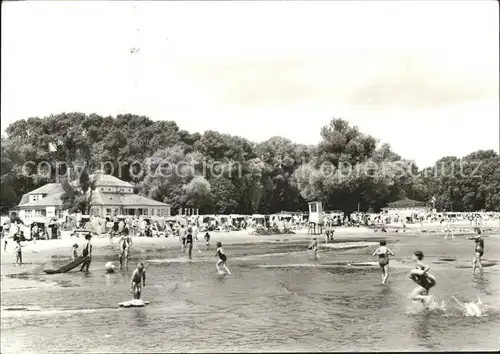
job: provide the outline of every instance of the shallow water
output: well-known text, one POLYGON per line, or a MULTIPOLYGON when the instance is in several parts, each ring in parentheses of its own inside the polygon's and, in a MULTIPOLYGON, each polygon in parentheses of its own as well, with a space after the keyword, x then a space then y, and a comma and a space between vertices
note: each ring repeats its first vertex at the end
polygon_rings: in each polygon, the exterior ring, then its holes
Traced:
MULTIPOLYGON (((473 277, 470 269, 460 267, 471 263, 474 243, 463 239, 447 240, 434 236, 401 236, 388 238, 389 247, 397 254, 391 260, 391 273, 387 286, 380 286, 380 272, 377 266, 363 266, 356 263, 375 261, 372 256, 375 246, 351 249, 321 249, 320 260, 315 261, 303 242, 227 245, 228 265, 233 275, 221 276, 215 272, 215 250, 199 245, 201 252, 193 251, 194 261, 188 261, 175 249, 159 249, 142 254, 147 263, 147 284, 142 297, 152 303, 144 308, 119 309, 117 303, 130 299, 129 281, 133 268, 112 274, 104 274, 103 265, 110 257, 94 258, 89 275, 76 272, 55 275, 29 274, 13 279, 5 276, 2 280, 2 353, 23 352, 166 352, 273 351, 379 351, 494 350, 500 348, 500 275, 499 266, 485 268, 485 274, 473 277), (416 249, 421 249, 439 283, 431 291, 437 309, 428 312, 422 311, 421 304, 414 304, 406 297, 415 286, 406 276, 412 267, 411 254, 416 249), (476 301, 478 295, 488 307, 485 315, 480 317, 465 317, 453 296, 464 302, 476 301), (29 281, 39 285, 17 291, 8 282, 29 281), (443 257, 456 258, 456 261, 438 261, 443 257)), ((499 260, 500 240, 486 237, 486 260, 499 260)), ((132 252, 132 265, 142 255, 132 252)), ((65 260, 53 259, 54 267, 63 264, 65 260)))

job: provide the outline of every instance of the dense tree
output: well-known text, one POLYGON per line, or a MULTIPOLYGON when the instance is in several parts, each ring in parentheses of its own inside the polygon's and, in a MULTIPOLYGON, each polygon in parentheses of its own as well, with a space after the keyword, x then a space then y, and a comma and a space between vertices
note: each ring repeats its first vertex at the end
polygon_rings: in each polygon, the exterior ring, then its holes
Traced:
POLYGON ((388 202, 404 197, 425 201, 435 197, 435 206, 441 210, 500 210, 500 158, 495 151, 478 151, 462 158, 445 157, 437 161, 435 165, 421 170, 411 161, 406 160, 393 151, 388 144, 379 144, 375 138, 360 131, 343 119, 333 119, 320 132, 320 142, 315 146, 305 146, 281 137, 273 137, 257 145, 243 138, 217 132, 191 133, 181 129, 173 121, 154 121, 146 117, 129 114, 119 115, 115 118, 77 113, 63 113, 43 118, 35 117, 17 121, 8 126, 1 142, 1 205, 5 210, 17 204, 23 194, 48 182, 63 181, 64 193, 63 202, 68 208, 88 213, 91 207, 94 182, 90 175, 93 170, 101 169, 133 184, 135 192, 171 204, 174 212, 181 208, 199 208, 201 213, 272 213, 282 211, 307 210, 307 201, 322 200, 327 209, 339 209, 349 213, 357 209, 377 211, 388 202))

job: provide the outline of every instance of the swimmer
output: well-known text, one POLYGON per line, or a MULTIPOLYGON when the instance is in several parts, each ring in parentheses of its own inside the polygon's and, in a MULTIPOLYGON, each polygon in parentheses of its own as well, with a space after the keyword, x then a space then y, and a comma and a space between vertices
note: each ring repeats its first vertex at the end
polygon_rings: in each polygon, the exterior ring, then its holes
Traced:
POLYGON ((132 242, 131 238, 127 233, 123 232, 122 231, 122 236, 119 241, 118 244, 119 259, 120 265, 120 269, 124 268, 123 267, 123 263, 125 260, 125 266, 128 267, 128 257, 130 252, 130 248, 132 244, 132 242))
POLYGON ((217 250, 216 255, 217 255, 219 259, 218 259, 216 264, 216 268, 219 274, 223 274, 223 273, 220 268, 221 266, 226 270, 227 274, 231 274, 229 270, 226 265, 227 258, 222 248, 222 246, 221 242, 217 242, 217 250))
POLYGON ((379 242, 380 246, 380 247, 376 249, 376 250, 373 254, 373 256, 377 256, 379 257, 378 262, 380 266, 382 273, 382 284, 385 284, 389 275, 389 255, 394 256, 394 253, 386 246, 386 242, 387 241, 383 240, 379 242))
POLYGON ((320 258, 318 254, 318 243, 316 237, 314 237, 310 245, 309 245, 308 249, 313 250, 314 257, 315 259, 319 259, 320 258))
POLYGON ((413 259, 416 265, 416 269, 413 269, 410 273, 408 277, 418 285, 413 291, 409 297, 414 301, 421 301, 426 308, 429 301, 429 290, 436 285, 436 278, 428 272, 430 268, 430 266, 424 264, 421 260, 425 257, 421 251, 414 251, 413 259))
POLYGON ((146 277, 146 273, 144 269, 144 265, 141 261, 137 266, 132 275, 131 284, 132 291, 134 295, 134 299, 140 299, 143 286, 144 287, 145 287, 146 277))
POLYGON ((473 274, 475 274, 476 268, 479 268, 481 274, 483 274, 483 267, 481 261, 481 259, 484 253, 484 240, 481 236, 481 231, 479 227, 477 227, 475 231, 476 231, 477 235, 474 237, 467 237, 467 239, 476 241, 475 242, 475 255, 473 261, 473 274))

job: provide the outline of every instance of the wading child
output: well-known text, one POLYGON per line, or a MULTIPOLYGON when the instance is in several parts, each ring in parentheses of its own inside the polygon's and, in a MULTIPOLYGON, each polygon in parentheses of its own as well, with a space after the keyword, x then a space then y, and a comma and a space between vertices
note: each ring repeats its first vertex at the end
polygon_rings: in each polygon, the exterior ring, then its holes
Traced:
POLYGON ((122 236, 120 239, 118 243, 118 249, 119 255, 120 269, 124 268, 123 267, 123 263, 125 260, 125 266, 128 267, 128 258, 130 250, 132 243, 131 237, 127 234, 126 229, 122 232, 122 236))
POLYGON ((16 244, 15 248, 16 256, 16 264, 22 265, 22 247, 26 246, 25 245, 21 245, 21 240, 22 239, 18 238, 15 240, 16 244))
POLYGON ((424 257, 423 253, 420 251, 415 251, 413 257, 414 263, 415 261, 416 268, 411 271, 408 277, 418 285, 413 291, 409 297, 414 301, 421 301, 423 305, 427 307, 428 302, 429 298, 429 290, 436 285, 436 278, 428 272, 430 268, 430 266, 424 264, 422 261, 424 257))
POLYGON ((82 252, 82 256, 87 257, 89 258, 82 264, 80 271, 86 270, 84 271, 88 272, 89 271, 89 267, 91 263, 92 247, 91 242, 91 238, 92 238, 91 234, 87 234, 86 236, 85 234, 85 240, 86 238, 87 242, 82 252))
POLYGON ((186 240, 186 246, 188 250, 188 258, 191 259, 192 259, 193 241, 192 229, 190 226, 187 231, 186 240))
POLYGON ((217 263, 216 264, 216 268, 219 274, 223 274, 223 273, 220 268, 221 267, 225 269, 227 273, 227 274, 231 274, 229 270, 226 265, 227 258, 222 247, 222 246, 221 242, 217 242, 217 250, 216 254, 218 257, 217 263))
POLYGON ((382 273, 382 284, 385 284, 389 275, 389 255, 394 256, 393 252, 386 246, 386 242, 387 241, 383 240, 379 242, 380 246, 373 254, 373 256, 377 256, 379 257, 378 262, 380 266, 382 273))
POLYGON ((78 246, 79 248, 78 244, 74 244, 72 247, 72 259, 73 261, 77 259, 78 257, 78 246))
POLYGON ((307 248, 313 251, 314 257, 315 259, 319 259, 320 258, 318 254, 318 245, 316 237, 314 237, 309 247, 307 248))
POLYGON ((145 272, 143 263, 141 261, 137 266, 132 275, 131 284, 132 291, 134 295, 134 299, 140 299, 141 297, 142 288, 145 287, 146 276, 146 272, 145 272))

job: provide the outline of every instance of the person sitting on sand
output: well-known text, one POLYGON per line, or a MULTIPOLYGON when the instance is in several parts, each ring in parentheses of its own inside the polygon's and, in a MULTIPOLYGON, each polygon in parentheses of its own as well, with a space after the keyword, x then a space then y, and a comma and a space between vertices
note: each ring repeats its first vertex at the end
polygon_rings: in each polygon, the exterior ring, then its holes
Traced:
POLYGON ((146 277, 146 273, 144 269, 144 265, 141 261, 137 266, 132 275, 131 282, 131 286, 134 297, 134 299, 140 299, 141 297, 142 288, 145 287, 146 277))
POLYGON ((377 256, 379 257, 378 262, 380 266, 382 273, 382 284, 385 284, 389 275, 389 255, 394 256, 394 253, 386 246, 386 242, 387 241, 383 240, 379 242, 380 246, 380 247, 377 248, 373 254, 373 256, 377 256))
POLYGON ((436 285, 436 278, 428 272, 430 268, 430 266, 424 264, 421 260, 425 257, 421 251, 415 251, 413 257, 414 263, 415 261, 416 268, 411 271, 408 277, 418 285, 409 296, 414 301, 421 301, 423 305, 427 307, 429 299, 429 290, 436 285))
POLYGON ((77 259, 78 257, 78 246, 79 248, 78 244, 75 243, 72 247, 72 259, 73 261, 77 259))
POLYGON ((467 239, 476 241, 475 242, 475 251, 474 249, 475 254, 473 262, 473 274, 475 274, 476 268, 479 268, 481 274, 483 274, 482 257, 484 253, 485 246, 484 244, 484 240, 481 236, 481 230, 478 226, 475 230, 477 234, 475 237, 467 237, 467 239))
POLYGON ((89 271, 89 267, 91 263, 92 250, 91 239, 92 237, 90 233, 85 235, 85 240, 86 238, 87 242, 82 252, 82 256, 87 257, 88 257, 86 261, 82 264, 80 271, 86 270, 84 271, 88 272, 89 271))

